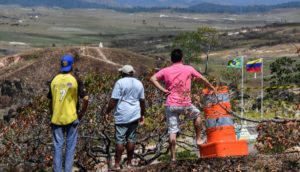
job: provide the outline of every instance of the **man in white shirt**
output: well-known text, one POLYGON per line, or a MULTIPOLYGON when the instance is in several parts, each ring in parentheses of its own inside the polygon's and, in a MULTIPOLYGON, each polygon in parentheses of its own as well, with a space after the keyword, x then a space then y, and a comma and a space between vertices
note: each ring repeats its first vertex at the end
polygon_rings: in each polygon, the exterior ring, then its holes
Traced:
POLYGON ((136 133, 137 127, 140 121, 141 126, 144 122, 145 102, 144 88, 141 82, 133 76, 134 76, 135 71, 131 65, 125 65, 118 70, 121 74, 122 78, 118 80, 115 84, 110 101, 108 107, 106 111, 106 118, 113 108, 115 110, 114 114, 115 122, 115 134, 116 142, 115 169, 120 169, 120 163, 122 154, 124 150, 124 146, 126 146, 127 154, 127 165, 131 166, 132 159, 136 140, 136 133))

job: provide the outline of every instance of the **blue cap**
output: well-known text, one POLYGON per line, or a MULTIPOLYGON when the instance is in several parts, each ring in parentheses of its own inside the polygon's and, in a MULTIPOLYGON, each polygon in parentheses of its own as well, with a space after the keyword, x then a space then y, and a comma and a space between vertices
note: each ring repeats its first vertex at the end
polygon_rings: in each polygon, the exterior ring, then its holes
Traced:
POLYGON ((74 62, 74 58, 70 55, 64 55, 61 59, 61 72, 70 72, 72 70, 72 66, 74 62))

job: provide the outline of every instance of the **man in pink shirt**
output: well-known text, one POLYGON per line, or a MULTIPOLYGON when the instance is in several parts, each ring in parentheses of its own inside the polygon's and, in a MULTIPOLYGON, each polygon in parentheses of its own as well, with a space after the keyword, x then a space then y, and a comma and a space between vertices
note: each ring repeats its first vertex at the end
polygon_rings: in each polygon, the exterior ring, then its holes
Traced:
POLYGON ((153 75, 150 79, 156 87, 167 95, 167 99, 165 104, 166 110, 166 116, 168 128, 169 138, 169 143, 171 155, 171 160, 176 162, 176 134, 180 131, 179 126, 179 115, 183 114, 189 119, 193 119, 194 123, 196 135, 196 141, 197 145, 201 144, 201 122, 200 113, 199 109, 192 104, 190 95, 191 91, 191 83, 192 79, 196 79, 196 81, 199 81, 215 91, 215 88, 210 84, 208 80, 204 77, 191 66, 182 64, 183 53, 180 49, 176 49, 172 51, 171 56, 172 65, 168 67, 162 69, 158 72, 153 75), (161 85, 159 81, 164 81, 165 87, 161 85))

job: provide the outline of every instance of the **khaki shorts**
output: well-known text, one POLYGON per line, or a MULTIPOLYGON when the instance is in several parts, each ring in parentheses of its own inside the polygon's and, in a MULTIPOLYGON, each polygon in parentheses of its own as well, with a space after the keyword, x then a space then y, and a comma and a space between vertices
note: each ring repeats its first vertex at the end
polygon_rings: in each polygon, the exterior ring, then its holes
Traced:
POLYGON ((199 115, 200 114, 200 110, 196 107, 193 105, 189 106, 184 106, 186 107, 178 106, 166 106, 165 113, 166 111, 166 120, 168 127, 168 132, 169 134, 176 133, 180 131, 179 124, 179 115, 185 115, 186 119, 192 120, 196 119, 199 115))

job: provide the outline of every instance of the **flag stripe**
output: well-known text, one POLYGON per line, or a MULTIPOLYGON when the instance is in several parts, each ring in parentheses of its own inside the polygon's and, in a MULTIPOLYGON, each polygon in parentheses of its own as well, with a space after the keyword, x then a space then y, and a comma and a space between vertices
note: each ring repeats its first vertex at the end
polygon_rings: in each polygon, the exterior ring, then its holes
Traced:
POLYGON ((254 64, 248 64, 247 63, 246 68, 260 68, 262 65, 262 63, 256 63, 254 64))
POLYGON ((261 72, 261 67, 253 67, 249 68, 246 68, 246 71, 249 72, 261 72))
POLYGON ((247 66, 249 64, 262 63, 263 59, 261 58, 259 59, 247 62, 247 66))

